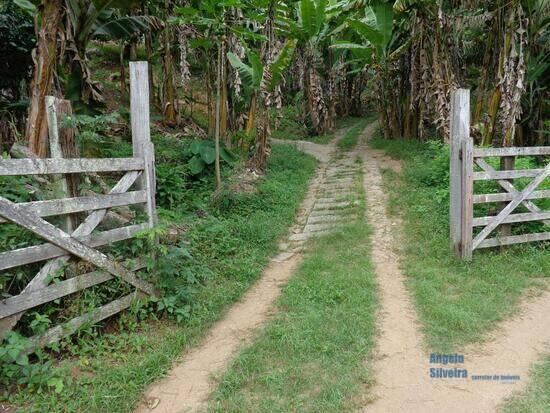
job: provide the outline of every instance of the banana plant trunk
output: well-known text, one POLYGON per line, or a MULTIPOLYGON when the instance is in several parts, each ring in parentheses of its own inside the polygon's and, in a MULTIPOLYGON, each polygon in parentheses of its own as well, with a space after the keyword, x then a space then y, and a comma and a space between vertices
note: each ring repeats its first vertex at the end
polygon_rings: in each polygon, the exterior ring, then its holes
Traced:
MULTIPOLYGON (((166 123, 170 125, 176 125, 178 122, 178 112, 176 99, 175 80, 175 73, 173 64, 172 47, 174 39, 172 27, 170 24, 167 24, 162 34, 163 46, 163 55, 162 64, 164 79, 164 94, 163 111, 166 123)), ((171 9, 170 0, 165 0, 165 6, 168 13, 171 9)))
POLYGON ((251 93, 250 102, 248 113, 248 117, 245 132, 247 136, 251 137, 254 130, 256 120, 257 104, 257 91, 255 90, 251 93))
POLYGON ((228 133, 228 109, 227 66, 227 41, 224 35, 221 40, 221 53, 219 65, 220 65, 221 86, 220 95, 220 136, 224 141, 227 147, 231 147, 230 137, 228 133))
POLYGON ((46 95, 51 94, 53 87, 53 82, 56 71, 57 47, 57 36, 63 12, 63 0, 44 0, 42 4, 42 21, 40 29, 38 32, 38 44, 36 50, 35 64, 30 89, 30 101, 25 136, 28 141, 29 149, 37 156, 42 158, 47 156, 47 124, 44 99, 46 95))

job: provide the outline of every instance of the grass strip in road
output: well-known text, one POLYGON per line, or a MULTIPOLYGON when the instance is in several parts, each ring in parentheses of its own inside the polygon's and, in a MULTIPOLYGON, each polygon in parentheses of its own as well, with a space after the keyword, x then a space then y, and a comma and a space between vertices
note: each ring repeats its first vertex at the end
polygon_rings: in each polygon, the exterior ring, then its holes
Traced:
POLYGON ((424 144, 400 139, 391 140, 375 139, 370 143, 375 147, 383 149, 392 157, 404 160, 403 172, 399 175, 387 169, 383 174, 385 187, 390 195, 390 213, 399 214, 403 217, 404 227, 403 255, 402 266, 421 318, 428 346, 433 351, 456 351, 464 345, 483 341, 496 323, 513 314, 525 293, 530 290, 541 290, 547 287, 550 274, 550 250, 543 244, 522 244, 500 250, 475 250, 473 262, 465 263, 454 258, 449 249, 449 218, 448 147, 432 142, 424 144))
POLYGON ((352 126, 348 129, 343 137, 337 142, 337 146, 340 151, 347 152, 352 150, 357 145, 359 137, 361 133, 364 129, 370 122, 370 118, 350 118, 354 120, 353 121, 352 126))
POLYGON ((512 396, 502 407, 502 413, 550 413, 550 355, 546 355, 542 361, 534 366, 529 377, 529 383, 527 389, 523 392, 512 396))
POLYGON ((277 305, 277 314, 262 331, 251 346, 241 353, 221 379, 220 385, 213 395, 210 405, 210 411, 227 413, 232 412, 340 412, 352 409, 367 383, 371 383, 372 377, 365 360, 371 354, 375 340, 376 287, 370 257, 370 231, 367 224, 361 221, 356 224, 343 227, 335 232, 313 242, 297 273, 285 288, 277 305))

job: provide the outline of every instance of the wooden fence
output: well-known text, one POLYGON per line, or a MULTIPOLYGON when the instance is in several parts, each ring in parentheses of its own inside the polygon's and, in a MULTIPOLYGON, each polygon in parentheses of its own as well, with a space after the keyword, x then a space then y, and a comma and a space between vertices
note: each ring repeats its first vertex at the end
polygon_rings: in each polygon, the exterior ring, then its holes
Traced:
POLYGON ((550 232, 511 235, 510 224, 540 220, 547 224, 550 222, 550 211, 543 211, 531 200, 550 198, 550 190, 536 190, 550 175, 550 162, 544 168, 514 170, 516 156, 550 156, 550 146, 532 147, 474 148, 473 140, 470 136, 470 97, 469 90, 459 89, 451 95, 450 188, 450 238, 452 251, 459 257, 465 260, 472 260, 473 250, 534 241, 550 240, 550 232), (474 194, 474 182, 494 180, 505 192, 486 194, 474 194), (492 216, 474 217, 474 204, 496 203, 501 206, 499 212, 492 216), (519 191, 512 181, 519 178, 533 178, 529 184, 519 191), (501 170, 496 170, 485 158, 496 157, 500 159, 501 170), (520 204, 530 212, 513 213, 520 204), (482 229, 474 235, 474 230, 477 226, 482 229), (498 234, 491 238, 487 238, 498 230, 498 234))
MULTIPOLYGON (((138 277, 136 273, 143 265, 134 265, 131 269, 96 249, 102 246, 134 237, 138 232, 151 228, 156 224, 155 199, 155 179, 154 148, 150 140, 148 74, 146 61, 130 63, 131 81, 131 116, 133 149, 133 158, 93 159, 66 159, 58 157, 47 159, 0 159, 0 176, 37 175, 58 176, 62 181, 65 174, 87 174, 106 173, 123 175, 107 194, 64 198, 23 203, 14 203, 0 195, 0 224, 11 223, 21 227, 44 239, 46 243, 0 253, 0 271, 38 262, 47 261, 19 295, 1 299, 0 304, 0 339, 13 329, 25 311, 118 277, 136 288, 134 292, 50 329, 40 336, 32 337, 33 346, 45 346, 73 333, 84 324, 96 323, 130 306, 134 298, 143 294, 157 295, 154 286, 138 277), (110 208, 142 204, 148 218, 146 223, 121 226, 102 231, 96 231, 110 208), (97 270, 50 284, 51 277, 64 271, 69 259, 76 258, 92 264, 97 270), (62 224, 57 228, 43 217, 64 216, 78 213, 87 215, 75 229, 62 224)), ((53 98, 47 96, 48 122, 51 153, 59 155, 54 146, 57 132, 57 119, 52 106, 53 98)))

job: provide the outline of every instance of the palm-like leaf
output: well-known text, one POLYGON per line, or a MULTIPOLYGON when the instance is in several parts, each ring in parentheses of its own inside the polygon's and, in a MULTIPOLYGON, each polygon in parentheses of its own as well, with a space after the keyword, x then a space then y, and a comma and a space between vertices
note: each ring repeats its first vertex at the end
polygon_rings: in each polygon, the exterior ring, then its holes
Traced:
POLYGON ((380 1, 376 1, 372 8, 374 13, 376 17, 376 22, 377 30, 381 33, 382 37, 382 42, 381 47, 384 48, 388 45, 392 37, 393 27, 393 10, 392 6, 388 3, 380 1))
POLYGON ((226 55, 230 63, 238 72, 243 82, 249 87, 253 89, 259 88, 263 75, 264 67, 258 55, 250 50, 247 52, 247 56, 251 66, 250 66, 245 63, 235 54, 230 52, 226 55))
POLYGON ((246 85, 251 86, 253 82, 253 69, 242 61, 235 53, 229 52, 227 55, 228 60, 235 70, 237 70, 239 74, 241 79, 246 85))
POLYGON ((142 33, 148 30, 148 29, 157 30, 161 29, 163 25, 161 20, 153 16, 127 16, 116 19, 110 20, 94 29, 92 36, 99 36, 103 35, 115 40, 122 39, 126 39, 138 34, 142 33))
POLYGON ((316 34, 317 26, 317 16, 315 4, 314 0, 301 0, 300 5, 300 12, 301 26, 304 32, 310 37, 314 36, 316 34))
POLYGON ((288 40, 279 54, 276 60, 271 64, 269 68, 272 75, 272 78, 269 85, 269 91, 275 89, 280 82, 284 71, 290 63, 295 49, 295 42, 292 40, 288 40))

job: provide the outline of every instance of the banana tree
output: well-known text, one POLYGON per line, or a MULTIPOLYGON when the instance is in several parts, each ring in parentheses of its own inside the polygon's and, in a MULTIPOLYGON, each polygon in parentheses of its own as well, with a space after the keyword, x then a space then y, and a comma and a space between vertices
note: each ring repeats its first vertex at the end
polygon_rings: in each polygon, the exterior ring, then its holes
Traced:
MULTIPOLYGON (((53 83, 56 72, 57 52, 57 38, 62 17, 63 0, 42 0, 40 19, 36 19, 38 39, 35 55, 35 63, 30 88, 30 101, 25 134, 28 141, 29 149, 39 157, 45 157, 47 153, 47 146, 46 142, 47 132, 44 97, 52 92, 54 87, 53 83)), ((34 4, 27 2, 26 7, 36 12, 34 4)))
POLYGON ((238 71, 245 88, 249 90, 250 96, 250 106, 248 118, 247 130, 250 134, 256 125, 256 111, 259 107, 260 117, 256 135, 255 152, 252 158, 251 167, 264 171, 267 164, 267 157, 269 153, 268 140, 270 133, 270 123, 269 114, 273 101, 273 93, 280 84, 283 77, 283 73, 290 63, 295 47, 295 40, 288 40, 277 55, 270 58, 266 56, 262 59, 258 54, 248 49, 246 53, 249 64, 244 63, 235 53, 228 53, 228 59, 232 66, 238 71))
POLYGON ((87 59, 86 52, 91 39, 98 38, 113 40, 124 40, 143 33, 149 30, 160 30, 164 24, 157 18, 153 16, 139 16, 117 15, 117 13, 125 13, 139 3, 132 0, 65 0, 66 13, 65 36, 67 40, 66 60, 68 64, 68 72, 66 89, 66 96, 74 102, 77 109, 96 104, 102 102, 101 90, 97 82, 93 81, 91 71, 87 59))
POLYGON ((348 56, 354 64, 358 62, 366 69, 370 69, 374 75, 373 88, 378 107, 381 126, 386 137, 391 137, 391 125, 398 117, 389 113, 395 105, 394 104, 391 71, 391 64, 408 45, 407 42, 396 49, 394 47, 395 39, 393 35, 393 9, 390 4, 380 1, 375 1, 372 5, 365 8, 363 14, 358 14, 349 18, 333 32, 343 34, 346 39, 335 42, 331 47, 337 49, 346 49, 350 51, 348 56))
POLYGON ((212 135, 219 120, 220 136, 226 139, 226 144, 230 144, 227 131, 229 110, 227 61, 228 39, 231 33, 246 29, 228 18, 228 13, 243 10, 247 4, 243 1, 235 0, 201 0, 186 1, 186 6, 174 8, 178 17, 172 21, 179 26, 184 25, 192 27, 197 34, 197 37, 189 41, 189 48, 199 49, 204 59, 200 59, 204 69, 209 110, 209 131, 212 135), (212 107, 215 99, 211 98, 213 94, 220 97, 220 113, 216 114, 212 107), (213 80, 219 68, 220 72, 220 88, 214 93, 213 80), (221 55, 217 52, 222 51, 221 55))
MULTIPOLYGON (((47 148, 46 140, 47 130, 44 114, 44 97, 53 91, 53 80, 58 73, 57 60, 57 40, 59 32, 63 34, 66 49, 63 57, 68 67, 65 86, 65 96, 73 101, 73 106, 78 110, 102 101, 99 85, 92 80, 92 75, 87 61, 86 52, 88 45, 93 38, 101 37, 115 40, 127 38, 143 32, 151 27, 160 27, 160 20, 151 17, 137 16, 128 16, 116 17, 114 9, 126 10, 131 2, 122 0, 43 0, 40 4, 40 16, 37 20, 39 36, 36 54, 36 64, 33 71, 33 79, 31 84, 29 112, 26 129, 26 136, 31 150, 40 157, 46 156, 47 148), (65 14, 65 25, 61 23, 65 14)), ((37 2, 17 0, 30 12, 38 14, 37 2)))
POLYGON ((327 48, 330 37, 330 24, 342 11, 343 3, 336 3, 330 6, 327 0, 301 0, 299 5, 296 9, 296 19, 289 17, 281 19, 284 25, 286 35, 297 40, 297 47, 302 53, 304 68, 304 90, 306 109, 311 120, 313 128, 316 134, 321 134, 327 131, 331 124, 329 109, 325 92, 326 85, 321 72, 323 68, 323 53, 327 52, 327 48))

